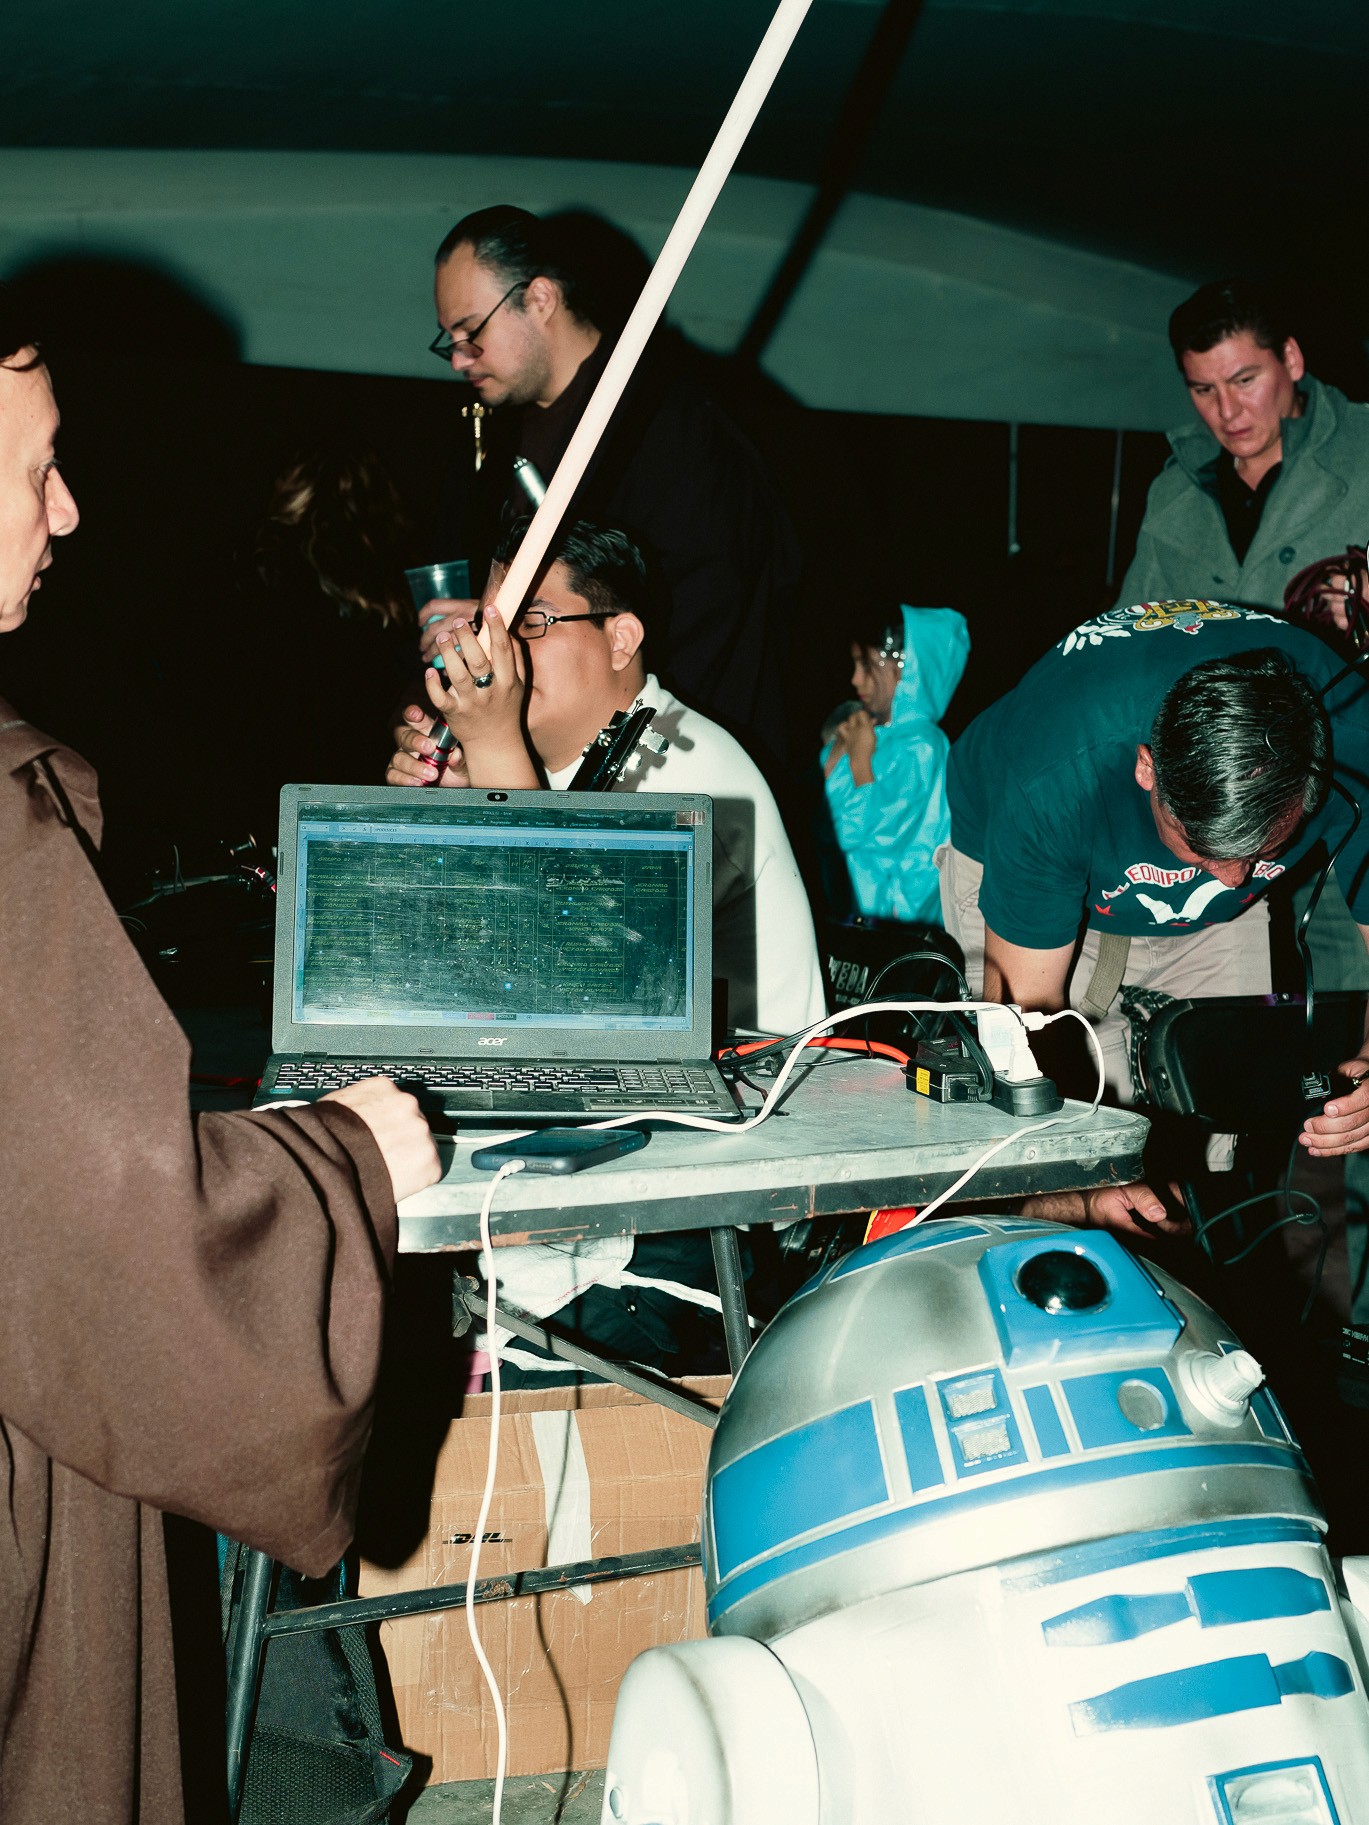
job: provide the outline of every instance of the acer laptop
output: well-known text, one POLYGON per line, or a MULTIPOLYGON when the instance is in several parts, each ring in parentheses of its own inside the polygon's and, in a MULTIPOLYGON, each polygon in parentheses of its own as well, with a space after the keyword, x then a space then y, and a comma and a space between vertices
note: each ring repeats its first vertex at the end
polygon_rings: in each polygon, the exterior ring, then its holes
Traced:
POLYGON ((712 802, 704 796, 290 785, 281 793, 272 1052, 254 1106, 312 1098, 369 1074, 388 1074, 416 1093, 429 1114, 485 1124, 572 1122, 659 1108, 738 1120, 741 1113, 711 1057, 712 802))

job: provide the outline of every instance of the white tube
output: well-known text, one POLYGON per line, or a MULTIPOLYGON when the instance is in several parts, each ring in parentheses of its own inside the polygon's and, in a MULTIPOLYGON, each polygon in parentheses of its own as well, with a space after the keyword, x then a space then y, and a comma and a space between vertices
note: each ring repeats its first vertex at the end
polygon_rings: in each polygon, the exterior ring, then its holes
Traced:
POLYGON ((657 322, 811 4, 811 0, 782 0, 621 334, 497 594, 496 605, 507 622, 514 618, 643 350, 657 322))

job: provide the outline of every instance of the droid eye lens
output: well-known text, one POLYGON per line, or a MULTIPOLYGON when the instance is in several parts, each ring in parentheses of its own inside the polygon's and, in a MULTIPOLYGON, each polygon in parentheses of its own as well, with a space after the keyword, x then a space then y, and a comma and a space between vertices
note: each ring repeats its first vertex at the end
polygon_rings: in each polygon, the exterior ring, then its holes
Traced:
POLYGON ((1042 1310, 1053 1315, 1065 1311, 1087 1311, 1101 1306, 1108 1298, 1108 1282, 1096 1264, 1085 1256, 1064 1250, 1051 1250, 1034 1255, 1020 1268, 1016 1276, 1016 1285, 1022 1296, 1042 1310))

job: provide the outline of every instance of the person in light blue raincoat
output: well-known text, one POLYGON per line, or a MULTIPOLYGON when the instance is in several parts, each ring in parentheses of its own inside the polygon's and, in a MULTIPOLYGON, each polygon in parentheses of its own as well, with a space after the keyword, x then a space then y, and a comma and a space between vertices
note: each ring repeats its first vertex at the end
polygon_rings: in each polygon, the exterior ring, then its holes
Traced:
POLYGON ((822 760, 828 809, 850 878, 855 908, 861 915, 918 923, 940 923, 939 877, 932 857, 951 832, 945 785, 949 741, 938 725, 963 674, 971 642, 965 617, 953 609, 901 607, 899 619, 871 637, 852 642, 852 685, 860 701, 837 712, 825 730, 822 760))

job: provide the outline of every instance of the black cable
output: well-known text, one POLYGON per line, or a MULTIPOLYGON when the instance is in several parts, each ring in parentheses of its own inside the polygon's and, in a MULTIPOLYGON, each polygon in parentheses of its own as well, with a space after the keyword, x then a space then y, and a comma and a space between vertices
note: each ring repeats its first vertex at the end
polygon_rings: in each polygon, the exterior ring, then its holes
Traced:
MULTIPOLYGON (((872 1002, 876 999, 879 986, 892 971, 904 965, 917 962, 930 962, 953 974, 963 1000, 973 1000, 965 974, 952 960, 939 952, 924 947, 901 954, 882 966, 864 991, 864 998, 872 1002)), ((910 1053, 915 1050, 917 1041, 926 1037, 923 1025, 925 1016, 910 1013, 907 1017, 912 1029, 912 1042, 908 1049, 910 1053)), ((870 1040, 870 1016, 866 1016, 862 1029, 862 1037, 868 1047, 870 1040)))
MULTIPOLYGON (((741 1084, 758 1096, 763 1104, 768 1091, 765 1087, 757 1083, 747 1074, 746 1070, 742 1069, 736 1071, 731 1080, 734 1085, 741 1084)), ((740 1060, 733 1063, 744 1063, 748 1060, 740 1060)), ((777 1115, 785 1112, 779 1109, 777 1115)), ((755 1112, 748 1109, 747 1114, 755 1112)))
MULTIPOLYGON (((865 992, 865 999, 874 1000, 879 984, 891 970, 906 963, 921 961, 933 962, 953 974, 965 1000, 974 1000, 963 972, 953 961, 942 953, 930 950, 919 950, 903 954, 881 967, 865 992)), ((748 1066, 791 1046, 798 1036, 792 1034, 780 1036, 763 1045, 757 1045, 742 1052, 732 1049, 715 1060, 720 1070, 744 1063, 748 1066)), ((868 1024, 870 1016, 865 1016, 865 1044, 869 1045, 868 1024)), ((909 1014, 910 1020, 916 1021, 919 1017, 909 1014)))
POLYGON ((1298 1152, 1298 1140, 1294 1138, 1282 1184, 1238 1201, 1194 1225, 1193 1239, 1195 1246, 1203 1247, 1216 1267, 1231 1267, 1248 1258, 1270 1237, 1291 1224, 1318 1224, 1321 1240, 1312 1285, 1299 1318, 1299 1324, 1306 1324, 1320 1290, 1329 1246, 1329 1229, 1322 1214, 1320 1202, 1310 1193, 1292 1186, 1292 1176, 1298 1152), (1282 1198, 1286 1214, 1259 1232, 1254 1238, 1235 1253, 1219 1260, 1205 1242, 1216 1225, 1241 1212, 1275 1198, 1282 1198), (1293 1210, 1293 1199, 1301 1200, 1307 1208, 1301 1211, 1293 1210))
POLYGON ((1315 987, 1311 954, 1306 935, 1312 917, 1335 862, 1361 822, 1361 808, 1351 793, 1332 776, 1331 789, 1341 795, 1351 809, 1352 821, 1330 853, 1321 871, 1303 915, 1295 931, 1295 940, 1303 961, 1305 992, 1305 1026, 1308 1050, 1305 1062, 1307 1074, 1311 1074, 1314 1062, 1312 1052, 1313 1026, 1315 1007, 1315 987))
POLYGON ((952 973, 955 977, 963 999, 969 1001, 974 999, 963 971, 952 960, 943 953, 929 949, 920 949, 902 954, 881 967, 865 992, 868 999, 874 1000, 880 984, 892 970, 907 963, 922 961, 931 962, 952 973))
MULTIPOLYGON (((964 974, 956 964, 942 953, 929 950, 921 950, 903 954, 881 968, 865 992, 866 999, 874 1000, 878 985, 889 971, 905 963, 930 960, 953 974, 965 1000, 974 1000, 964 974)), ((801 1035, 790 1033, 740 1051, 734 1046, 714 1060, 720 1070, 734 1069, 743 1064, 749 1068, 753 1064, 791 1047, 801 1035)), ((985 1068, 992 1070, 972 1034, 969 1043, 979 1054, 981 1077, 985 1068)), ((866 1015, 864 1042, 869 1047, 868 1022, 871 1017, 866 1015)), ((920 1017, 909 1012, 908 1018, 916 1023, 920 1017)), ((942 1018, 953 1018, 952 1010, 948 1010, 942 1018)))
MULTIPOLYGON (((1318 1205, 1317 1213, 1289 1214, 1273 1223, 1253 1242, 1222 1264, 1228 1266, 1234 1265, 1247 1258, 1267 1237, 1292 1224, 1316 1224, 1320 1232, 1319 1250, 1311 1287, 1299 1316, 1299 1325, 1306 1325, 1319 1294, 1329 1246, 1329 1230, 1318 1205)), ((1308 1193, 1294 1193, 1314 1202, 1308 1193)))
POLYGON ((734 1048, 716 1059, 719 1070, 724 1070, 741 1065, 749 1066, 789 1047, 795 1042, 795 1035, 785 1035, 760 1045, 756 1045, 745 1051, 739 1051, 734 1048))
POLYGON ((963 1013, 949 1009, 943 1018, 959 1036, 967 1057, 974 1063, 978 1075, 982 1100, 991 1100, 995 1081, 992 1064, 978 1037, 977 1031, 963 1013))
MULTIPOLYGON (((1359 1268, 1351 1290, 1349 1304, 1351 1322, 1354 1322, 1354 1309, 1364 1290, 1369 1274, 1369 1229, 1362 1223, 1355 1226, 1366 1230, 1365 1243, 1359 1268)), ((1347 1254, 1349 1231, 1351 1223, 1347 1209, 1347 1254)))
MULTIPOLYGON (((1309 1193, 1293 1187, 1291 1181, 1299 1145, 1295 1137, 1281 1185, 1239 1201, 1195 1224, 1193 1239, 1219 1267, 1234 1266, 1254 1253, 1270 1236, 1291 1225, 1316 1223, 1320 1231, 1320 1244, 1312 1286, 1298 1322, 1305 1325, 1320 1290, 1329 1244, 1329 1231, 1318 1200, 1309 1193), (1230 1257, 1218 1261, 1205 1240, 1217 1225, 1240 1212, 1275 1198, 1282 1198, 1286 1213, 1230 1257), (1306 1207, 1300 1212, 1292 1207, 1296 1198, 1306 1207)), ((1343 798, 1352 812, 1351 822, 1329 854, 1319 874, 1307 906, 1295 930, 1295 941, 1303 963, 1305 992, 1306 1076, 1312 1076, 1315 1060, 1312 1050, 1315 1010, 1315 982, 1311 952, 1307 940, 1308 928, 1334 864, 1359 826, 1362 815, 1358 801, 1332 775, 1329 786, 1343 798)), ((1323 702, 1338 685, 1369 662, 1369 651, 1365 651, 1335 674, 1319 693, 1323 702)), ((1359 1278, 1362 1286, 1369 1264, 1368 1247, 1359 1278)))
MULTIPOLYGON (((1310 950, 1306 942, 1306 930, 1335 861, 1360 822, 1360 806, 1348 791, 1332 776, 1330 784, 1350 805, 1354 814, 1352 823, 1328 858, 1315 887, 1308 905, 1295 931, 1295 940, 1303 961, 1305 985, 1305 1018, 1309 1052, 1307 1071, 1311 1075, 1313 1060, 1310 1055, 1315 1001, 1315 989, 1310 950)), ((1369 649, 1359 654, 1332 677, 1319 693, 1322 704, 1339 685, 1369 662, 1369 649)))
POLYGON ((1369 650, 1366 650, 1344 666, 1318 693, 1323 702, 1339 685, 1369 662, 1369 650))

